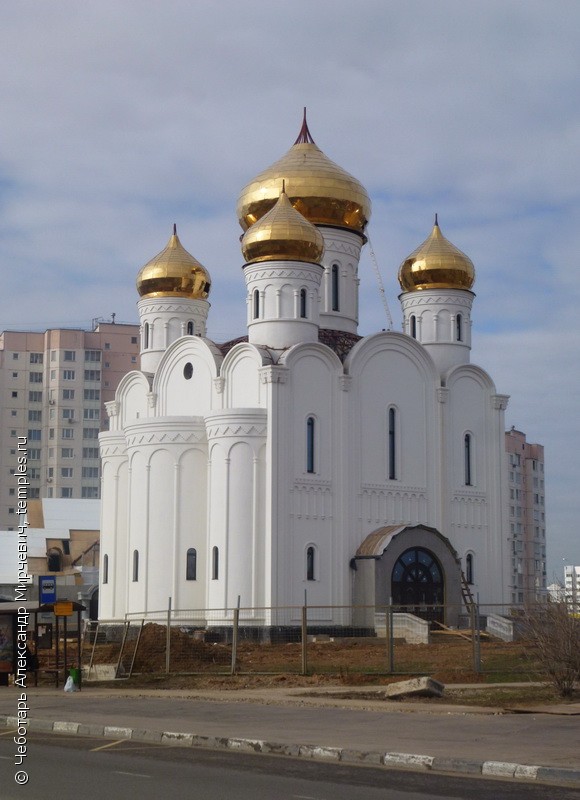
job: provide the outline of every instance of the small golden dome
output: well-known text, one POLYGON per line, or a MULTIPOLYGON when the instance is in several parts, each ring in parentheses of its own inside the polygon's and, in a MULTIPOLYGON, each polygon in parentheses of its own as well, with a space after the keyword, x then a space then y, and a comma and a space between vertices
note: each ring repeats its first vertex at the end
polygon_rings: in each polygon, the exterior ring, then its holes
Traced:
POLYGON ((248 229, 242 238, 242 253, 247 263, 259 261, 288 260, 320 263, 324 250, 324 239, 319 230, 294 209, 283 187, 276 204, 257 222, 248 229))
POLYGON ((412 253, 406 258, 399 268, 398 279, 403 291, 414 291, 428 289, 471 289, 475 280, 475 270, 472 260, 461 251, 441 234, 436 215, 433 229, 429 237, 412 253))
POLYGON ((286 192, 291 203, 307 220, 316 225, 328 225, 351 229, 363 233, 371 214, 371 204, 369 196, 361 183, 327 157, 315 144, 308 129, 305 115, 301 131, 295 143, 283 157, 253 179, 242 191, 238 201, 237 212, 241 227, 246 230, 267 213, 277 201, 281 182, 285 180, 286 192))
POLYGON ((157 255, 142 268, 137 277, 137 289, 141 297, 166 297, 170 296, 183 297, 194 299, 205 299, 209 295, 211 280, 208 272, 181 244, 174 225, 173 234, 164 250, 157 255))

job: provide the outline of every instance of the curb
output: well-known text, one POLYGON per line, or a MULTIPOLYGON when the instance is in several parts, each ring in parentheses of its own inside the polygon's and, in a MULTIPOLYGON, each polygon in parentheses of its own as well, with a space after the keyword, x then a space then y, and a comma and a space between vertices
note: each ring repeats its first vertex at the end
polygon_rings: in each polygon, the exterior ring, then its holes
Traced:
MULTIPOLYGON (((165 731, 157 731, 63 721, 51 721, 43 719, 31 719, 27 726, 30 731, 140 741, 184 747, 233 750, 243 752, 303 758, 332 762, 445 773, 467 774, 544 783, 560 783, 580 787, 580 769, 570 769, 494 761, 472 761, 464 759, 394 752, 373 752, 308 744, 286 744, 246 738, 205 736, 196 734, 165 731)), ((0 715, 0 727, 17 729, 20 720, 14 716, 0 715)))

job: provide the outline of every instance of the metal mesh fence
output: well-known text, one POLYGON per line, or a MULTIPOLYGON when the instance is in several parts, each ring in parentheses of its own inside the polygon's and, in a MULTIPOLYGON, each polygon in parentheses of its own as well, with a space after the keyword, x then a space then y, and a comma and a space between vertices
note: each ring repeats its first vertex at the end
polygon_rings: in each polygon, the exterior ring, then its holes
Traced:
POLYGON ((101 621, 86 634, 83 646, 83 660, 88 678, 123 677, 133 674, 211 674, 333 673, 346 682, 358 675, 429 674, 445 681, 477 679, 480 674, 492 676, 492 680, 510 680, 542 677, 540 667, 526 641, 526 617, 530 608, 468 604, 412 608, 395 606, 375 607, 298 606, 294 607, 178 610, 171 609, 132 615, 123 623, 101 621))

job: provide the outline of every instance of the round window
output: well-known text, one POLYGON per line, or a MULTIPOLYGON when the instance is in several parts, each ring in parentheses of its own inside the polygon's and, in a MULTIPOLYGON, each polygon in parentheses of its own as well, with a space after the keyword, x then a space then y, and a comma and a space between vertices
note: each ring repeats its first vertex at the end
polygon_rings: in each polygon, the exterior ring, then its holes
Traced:
POLYGON ((186 363, 184 367, 183 372, 184 377, 188 380, 192 378, 193 372, 193 365, 189 362, 187 363, 186 363))

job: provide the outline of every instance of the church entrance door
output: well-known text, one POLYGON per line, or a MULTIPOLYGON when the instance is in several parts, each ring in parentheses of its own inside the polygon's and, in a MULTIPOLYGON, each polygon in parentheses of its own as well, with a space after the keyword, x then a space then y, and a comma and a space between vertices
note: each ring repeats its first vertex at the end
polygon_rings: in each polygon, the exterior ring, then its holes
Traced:
POLYGON ((406 611, 429 621, 444 621, 444 578, 442 568, 435 556, 428 550, 416 547, 407 550, 398 558, 393 569, 391 579, 391 595, 393 604, 402 607, 398 610, 406 611))

